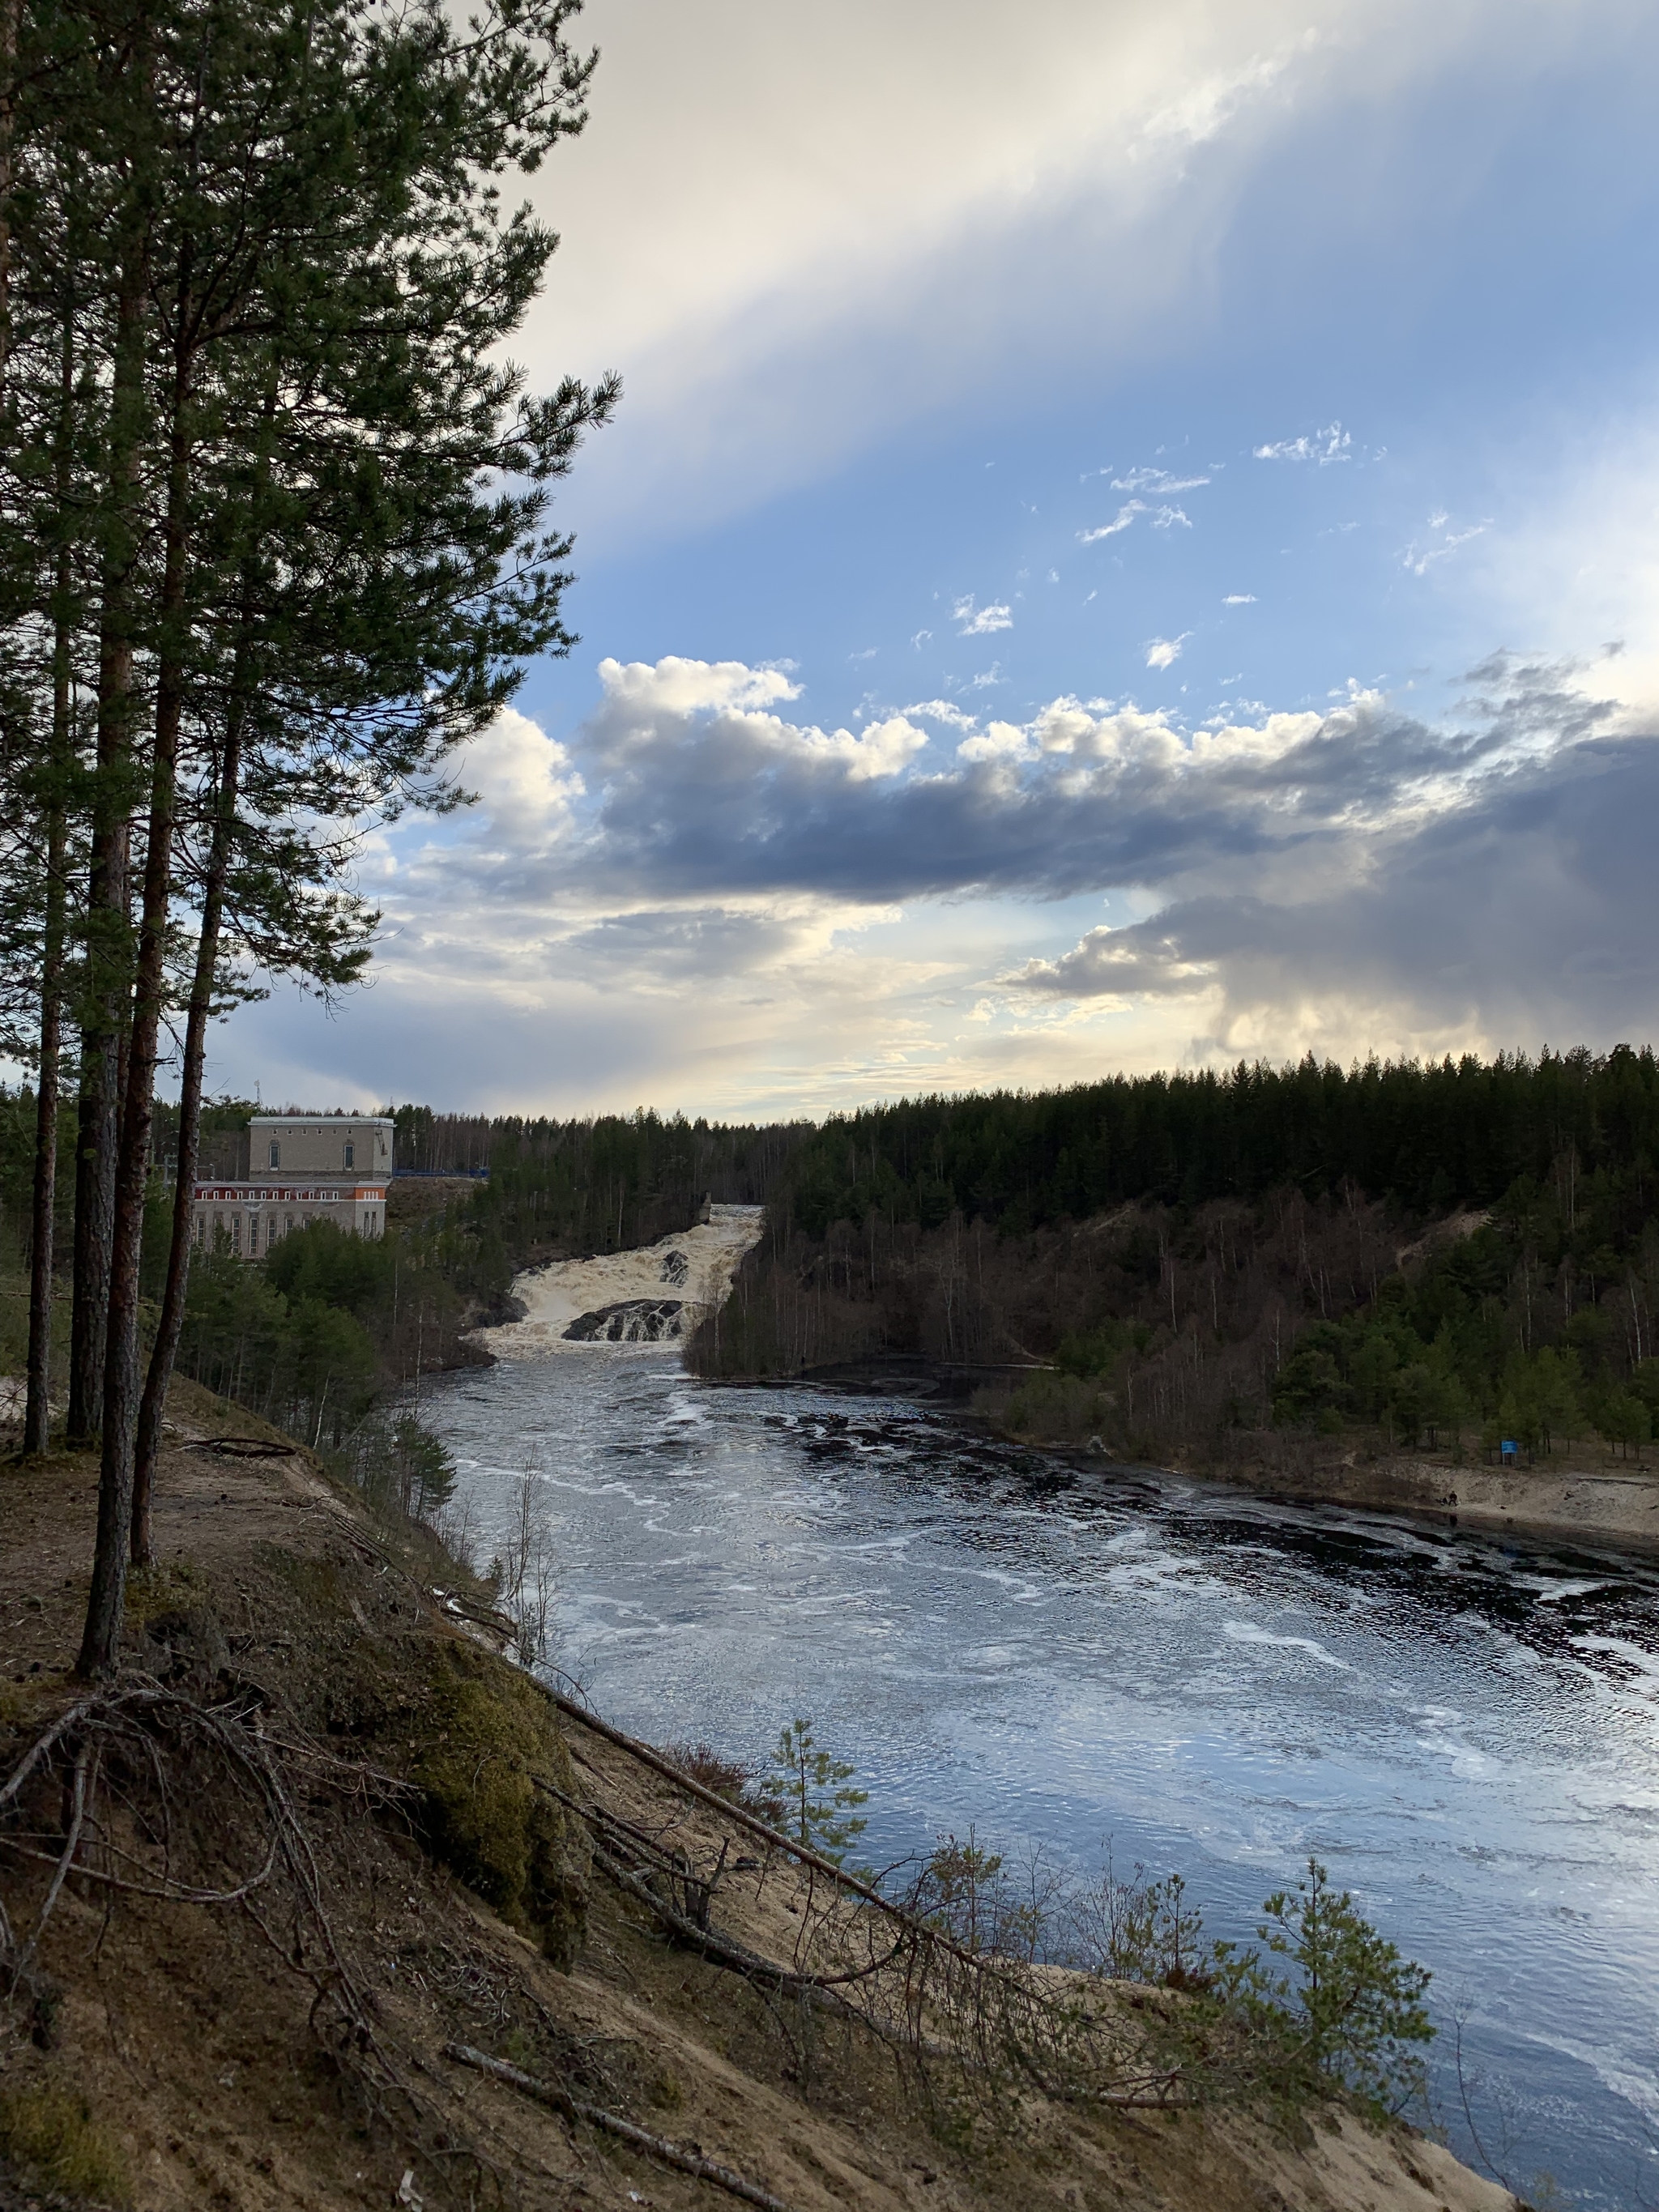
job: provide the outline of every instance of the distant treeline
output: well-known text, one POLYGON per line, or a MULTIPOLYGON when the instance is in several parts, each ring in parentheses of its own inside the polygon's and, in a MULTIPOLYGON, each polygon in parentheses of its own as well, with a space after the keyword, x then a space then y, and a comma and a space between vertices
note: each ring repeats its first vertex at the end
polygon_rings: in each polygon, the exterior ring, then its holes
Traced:
POLYGON ((648 1243, 690 1226, 703 1202, 765 1204, 797 1150, 817 1133, 812 1124, 725 1125, 642 1110, 631 1115, 563 1121, 503 1117, 487 1121, 407 1106, 398 1109, 395 1157, 399 1166, 453 1172, 487 1165, 489 1178, 457 1206, 456 1222, 477 1243, 475 1288, 482 1293, 501 1288, 521 1267, 556 1255, 582 1256, 648 1243))
MULTIPOLYGON (((690 1341, 690 1363, 708 1375, 782 1375, 897 1354, 969 1368, 1038 1367, 1004 1409, 1033 1433, 1095 1433, 1134 1446, 1233 1454, 1277 1437, 1370 1426, 1398 1443, 1510 1432, 1537 1451, 1594 1431, 1622 1450, 1640 1449, 1659 1415, 1652 1316, 1659 1297, 1659 1068, 1650 1050, 1338 1066, 1328 1063, 1106 1080, 1060 1091, 915 1098, 811 1124, 727 1125, 647 1113, 568 1121, 443 1115, 418 1105, 395 1109, 398 1166, 484 1178, 434 1191, 372 1256, 335 1247, 321 1230, 260 1267, 202 1264, 193 1275, 182 1361, 187 1373, 311 1427, 355 1419, 377 1394, 461 1358, 469 1323, 506 1315, 509 1284, 526 1266, 644 1244, 690 1226, 705 1200, 765 1204, 768 1228, 725 1310, 690 1341)), ((27 1091, 0 1097, 0 1198, 27 1260, 27 1091)), ((242 1139, 251 1103, 224 1098, 207 1108, 204 1151, 242 1139)), ((165 1239, 147 1238, 146 1284, 158 1281, 165 1239)))
POLYGON ((740 1271, 732 1302, 691 1340, 690 1361, 707 1375, 779 1375, 901 1354, 964 1366, 1045 1367, 1000 1401, 1006 1419, 1034 1434, 1100 1436, 1126 1449, 1236 1456, 1347 1427, 1374 1428, 1396 1444, 1511 1435, 1535 1453, 1595 1431, 1618 1449, 1640 1450, 1659 1408, 1651 1321, 1659 1291, 1659 1075, 1652 1052, 1620 1049, 1455 1062, 1240 1067, 1230 1073, 1124 1078, 1055 1093, 919 1099, 830 1121, 792 1153, 769 1196, 768 1234, 740 1271))
POLYGON ((1602 1058, 1586 1052, 1367 1064, 1347 1070, 1309 1058, 1291 1067, 1242 1064, 1231 1072, 1114 1078, 1058 1091, 921 1097, 832 1118, 793 1155, 775 1200, 788 1212, 787 1225, 817 1237, 836 1220, 861 1221, 872 1208, 893 1222, 938 1227, 955 1212, 1011 1233, 1092 1216, 1130 1200, 1184 1207, 1289 1188, 1312 1197, 1352 1186, 1407 1213, 1428 1217, 1455 1206, 1489 1207, 1523 1176, 1542 1182, 1571 1152, 1582 1175, 1630 1179, 1633 1194, 1659 1155, 1659 1070, 1651 1050, 1621 1047, 1602 1058))

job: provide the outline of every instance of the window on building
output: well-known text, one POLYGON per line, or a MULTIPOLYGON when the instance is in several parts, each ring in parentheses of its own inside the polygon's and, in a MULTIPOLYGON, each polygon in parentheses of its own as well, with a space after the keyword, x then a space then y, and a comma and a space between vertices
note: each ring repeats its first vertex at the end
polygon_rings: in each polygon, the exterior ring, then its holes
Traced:
POLYGON ((242 1247, 242 1216, 238 1212, 232 1215, 232 1238, 234 1249, 240 1254, 242 1247))
POLYGON ((344 1144, 343 1157, 343 1166, 349 1170, 355 1166, 355 1145, 349 1141, 344 1144))
POLYGON ((258 1253, 260 1221, 258 1214, 250 1215, 249 1224, 249 1252, 251 1256, 258 1253))
POLYGON ((278 1170, 281 1165, 280 1152, 280 1142, 274 1139, 270 1142, 269 1153, 269 1166, 273 1170, 278 1170))
POLYGON ((285 1216, 285 1232, 291 1232, 295 1225, 294 1217, 291 1213, 285 1216))

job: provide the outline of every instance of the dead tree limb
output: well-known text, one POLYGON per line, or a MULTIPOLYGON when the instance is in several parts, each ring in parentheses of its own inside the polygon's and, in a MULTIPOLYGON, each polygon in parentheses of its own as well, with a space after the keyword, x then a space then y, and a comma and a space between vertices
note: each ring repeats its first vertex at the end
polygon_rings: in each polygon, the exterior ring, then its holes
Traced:
POLYGON ((579 2102, 556 2084, 540 2080, 465 2044, 445 2043, 442 2055, 554 2109, 568 2120, 600 2130, 664 2164, 714 2185, 763 2212, 791 2212, 791 2208, 763 2187, 714 2160, 649 2132, 611 2112, 579 2102))

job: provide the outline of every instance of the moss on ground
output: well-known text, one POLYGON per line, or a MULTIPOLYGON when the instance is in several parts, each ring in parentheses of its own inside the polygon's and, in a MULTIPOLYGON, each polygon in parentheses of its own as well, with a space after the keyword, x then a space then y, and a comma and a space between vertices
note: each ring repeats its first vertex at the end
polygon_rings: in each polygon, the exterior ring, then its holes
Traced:
POLYGON ((460 1643, 432 1641, 426 1648, 426 1692, 416 1717, 410 1775, 425 1792, 432 1844, 447 1865, 511 1923, 536 1936, 550 1960, 568 1970, 579 1948, 585 1923, 587 1850, 562 1807, 534 1785, 538 1775, 568 1793, 574 1790, 568 1757, 547 1698, 529 1680, 488 1652, 460 1643))
POLYGON ((56 2191, 101 2206, 125 2208, 132 2203, 132 2179, 125 2154, 78 2094, 49 2081, 0 2087, 0 2155, 33 2187, 56 2191))

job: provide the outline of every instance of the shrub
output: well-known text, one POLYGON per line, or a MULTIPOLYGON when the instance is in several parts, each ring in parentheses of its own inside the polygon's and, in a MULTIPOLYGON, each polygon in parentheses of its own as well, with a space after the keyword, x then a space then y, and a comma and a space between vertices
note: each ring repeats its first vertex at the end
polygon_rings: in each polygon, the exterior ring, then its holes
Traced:
POLYGON ((867 1793, 848 1785, 855 1769, 817 1747, 809 1720, 799 1718, 781 1731, 767 1780, 768 1793, 781 1802, 785 1825, 803 1845, 839 1863, 867 1824, 855 1808, 867 1802, 867 1793))
POLYGON ((429 1832, 438 1856, 512 1923, 535 1932, 550 1960, 567 1971, 579 1946, 585 1917, 585 1852, 572 1822, 532 1779, 538 1773, 568 1790, 574 1787, 568 1758, 545 1696, 527 1679, 490 1655, 456 1642, 433 1644, 424 1706, 413 1749, 411 1776, 426 1794, 429 1832))

